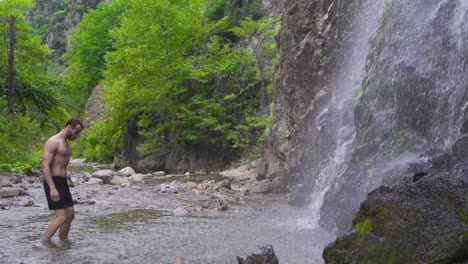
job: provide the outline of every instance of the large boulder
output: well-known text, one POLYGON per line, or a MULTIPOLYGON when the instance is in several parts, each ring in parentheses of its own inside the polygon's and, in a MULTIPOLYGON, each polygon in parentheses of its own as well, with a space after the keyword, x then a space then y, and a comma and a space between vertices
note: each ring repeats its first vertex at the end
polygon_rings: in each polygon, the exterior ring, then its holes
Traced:
POLYGON ((94 177, 102 180, 104 184, 110 184, 112 179, 114 175, 114 171, 107 169, 103 170, 99 170, 93 173, 92 176, 94 177))
POLYGON ((405 176, 403 180, 392 186, 382 186, 369 193, 368 199, 362 203, 359 211, 355 216, 353 223, 354 230, 326 247, 323 254, 326 263, 379 263, 456 263, 463 261, 468 261, 468 210, 468 162, 458 165, 451 173, 429 174, 420 173, 405 176))
POLYGON ((112 186, 113 185, 122 186, 130 186, 131 184, 131 182, 127 179, 123 177, 119 176, 114 176, 111 181, 112 186))
POLYGON ((132 167, 128 166, 120 170, 115 173, 116 176, 128 177, 133 175, 135 174, 135 170, 132 167))

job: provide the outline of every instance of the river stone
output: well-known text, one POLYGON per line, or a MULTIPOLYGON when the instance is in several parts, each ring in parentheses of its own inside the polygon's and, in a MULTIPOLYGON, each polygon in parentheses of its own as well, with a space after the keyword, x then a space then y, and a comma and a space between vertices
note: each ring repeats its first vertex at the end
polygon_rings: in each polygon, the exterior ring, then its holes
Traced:
POLYGON ((74 201, 74 204, 87 204, 92 205, 96 203, 95 198, 94 200, 94 195, 93 195, 89 193, 80 193, 74 201))
MULTIPOLYGON (((392 186, 382 186, 369 193, 368 198, 361 206, 353 221, 353 227, 355 231, 339 238, 324 249, 323 256, 326 263, 343 263, 347 260, 351 263, 386 263, 389 258, 395 263, 455 263, 460 260, 467 261, 468 242, 468 177, 461 168, 448 173, 430 174, 420 178, 415 182, 413 174, 406 175, 401 181, 392 186)), ((468 170, 468 162, 463 166, 468 170)))
POLYGON ((212 189, 213 187, 213 185, 214 181, 210 181, 206 180, 201 183, 197 185, 197 188, 201 190, 205 190, 212 189))
POLYGON ((17 188, 26 190, 27 189, 24 185, 23 183, 16 183, 18 184, 14 184, 10 187, 15 188, 17 188))
POLYGON ((135 170, 129 166, 128 166, 124 168, 115 173, 115 175, 124 177, 128 177, 133 175, 135 174, 135 170))
POLYGON ((188 216, 190 215, 189 211, 182 207, 177 207, 179 208, 174 209, 172 213, 175 215, 173 216, 188 216))
POLYGON ((104 184, 110 184, 113 176, 114 176, 114 171, 107 169, 103 170, 99 170, 93 173, 92 175, 93 177, 98 178, 102 180, 104 184))
POLYGON ((184 188, 189 189, 193 189, 197 188, 198 184, 194 182, 189 181, 184 184, 184 188))
POLYGON ((128 186, 126 185, 130 186, 131 184, 131 182, 127 179, 120 176, 114 176, 111 181, 112 186, 113 185, 122 186, 128 186))
POLYGON ((203 201, 202 208, 212 210, 222 211, 226 211, 228 209, 227 202, 227 201, 222 199, 216 198, 210 198, 210 199, 204 202, 203 201))
POLYGON ((268 193, 272 192, 273 188, 273 183, 270 179, 266 179, 258 182, 255 182, 251 185, 253 186, 249 188, 249 192, 252 193, 268 193))
POLYGON ((258 250, 254 252, 250 255, 245 257, 241 256, 237 257, 238 264, 279 264, 279 262, 274 252, 272 245, 262 245, 264 246, 260 246, 258 250))
POLYGON ((218 190, 225 188, 227 189, 231 189, 231 180, 223 180, 218 182, 213 185, 213 189, 218 190))
POLYGON ((7 198, 14 197, 22 195, 26 195, 26 193, 23 189, 19 188, 12 188, 6 187, 8 188, 4 188, 0 189, 0 198, 7 198))
POLYGON ((29 207, 34 205, 35 204, 31 197, 20 197, 16 200, 12 202, 14 203, 11 203, 16 206, 20 206, 29 207))
POLYGON ((11 187, 13 183, 11 179, 11 174, 3 172, 0 172, 0 188, 3 187, 11 187))
POLYGON ((144 182, 143 177, 144 179, 144 175, 142 174, 134 174, 128 178, 129 181, 138 183, 142 183, 144 182))
POLYGON ((103 180, 98 178, 92 178, 90 179, 86 182, 84 183, 89 184, 103 184, 103 180))

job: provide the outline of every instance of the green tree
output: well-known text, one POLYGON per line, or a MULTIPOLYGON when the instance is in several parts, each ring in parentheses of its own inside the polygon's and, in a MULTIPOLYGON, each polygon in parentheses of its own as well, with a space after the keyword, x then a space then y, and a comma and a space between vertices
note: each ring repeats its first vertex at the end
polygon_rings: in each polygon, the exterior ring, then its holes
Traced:
MULTIPOLYGON (((4 105, 6 100, 8 68, 9 39, 0 38, 0 75, 4 77, 0 79, 0 163, 26 162, 30 161, 32 152, 41 138, 41 134, 61 126, 67 114, 61 106, 60 99, 57 95, 60 88, 58 78, 49 74, 45 69, 48 62, 46 58, 49 51, 41 42, 39 37, 32 35, 30 26, 25 22, 24 15, 33 2, 29 0, 2 0, 0 4, 0 18, 7 18, 14 15, 17 19, 16 28, 15 62, 16 80, 16 98, 15 102, 16 114, 6 116, 4 105)), ((4 19, 0 21, 0 28, 7 28, 8 20, 4 19)))
POLYGON ((69 65, 66 70, 65 75, 67 95, 67 106, 74 114, 78 116, 83 114, 85 104, 92 91, 103 78, 103 70, 106 68, 104 56, 108 53, 114 50, 114 39, 110 36, 110 32, 119 26, 121 15, 125 12, 128 1, 122 0, 114 0, 111 4, 103 3, 99 4, 96 10, 92 10, 86 14, 81 22, 78 26, 72 33, 70 41, 71 48, 65 55, 69 65))
MULTIPOLYGON (((171 0, 151 1, 139 0, 117 1, 102 5, 86 16, 72 38, 73 48, 69 53, 70 66, 67 70, 67 87, 84 100, 98 83, 105 86, 104 96, 107 109, 103 119, 87 132, 84 154, 87 158, 110 162, 115 150, 120 146, 124 132, 129 128, 136 129, 144 143, 139 146, 139 152, 164 154, 172 144, 200 144, 224 150, 229 155, 254 144, 267 124, 266 119, 257 116, 260 90, 264 81, 257 61, 252 51, 236 48, 235 40, 244 37, 251 28, 261 35, 270 30, 277 30, 273 19, 256 21, 258 12, 252 11, 243 15, 233 13, 235 9, 225 0, 171 0), (233 20, 245 18, 247 22, 243 23, 233 20)), ((277 49, 272 43, 273 36, 266 36, 269 50, 277 49)), ((246 8, 257 5, 260 1, 250 1, 246 8)))

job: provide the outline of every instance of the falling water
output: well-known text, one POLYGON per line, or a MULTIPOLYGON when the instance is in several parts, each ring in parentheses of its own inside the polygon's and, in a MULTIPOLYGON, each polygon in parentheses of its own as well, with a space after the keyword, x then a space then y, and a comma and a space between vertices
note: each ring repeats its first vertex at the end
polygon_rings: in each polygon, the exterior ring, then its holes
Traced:
MULTIPOLYGON (((369 49, 369 40, 372 34, 377 28, 378 24, 378 20, 383 11, 384 2, 380 0, 366 1, 363 5, 365 9, 360 12, 355 30, 351 33, 356 40, 354 47, 349 47, 348 56, 342 59, 342 67, 337 79, 335 88, 331 99, 328 106, 318 116, 315 120, 314 125, 320 128, 321 123, 331 124, 336 132, 334 140, 335 143, 334 148, 330 153, 325 165, 314 179, 314 188, 312 192, 312 201, 308 208, 309 213, 308 220, 308 224, 313 227, 317 227, 320 215, 319 211, 323 203, 324 195, 330 187, 339 177, 345 170, 350 159, 355 135, 353 109, 363 78, 365 71, 364 67, 369 49), (322 120, 328 118, 332 120, 324 120, 322 120)), ((304 222, 301 218, 299 221, 304 222)))
POLYGON ((463 118, 463 113, 468 107, 468 103, 462 101, 468 79, 468 57, 467 53, 468 49, 468 1, 464 0, 459 0, 454 15, 454 22, 452 25, 451 33, 456 51, 456 57, 454 57, 450 64, 450 70, 451 76, 448 76, 453 83, 448 97, 449 105, 449 123, 445 137, 444 147, 449 148, 460 135, 460 129, 463 118))

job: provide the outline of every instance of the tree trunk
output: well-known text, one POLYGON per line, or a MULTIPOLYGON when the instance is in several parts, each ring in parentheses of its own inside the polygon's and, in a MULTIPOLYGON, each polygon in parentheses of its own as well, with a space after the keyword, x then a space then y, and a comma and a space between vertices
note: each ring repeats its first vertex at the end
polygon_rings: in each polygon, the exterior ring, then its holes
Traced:
POLYGON ((14 61, 15 41, 16 43, 15 29, 16 17, 14 16, 10 16, 10 43, 9 64, 9 68, 8 89, 8 113, 11 114, 14 112, 15 87, 15 74, 14 61))

